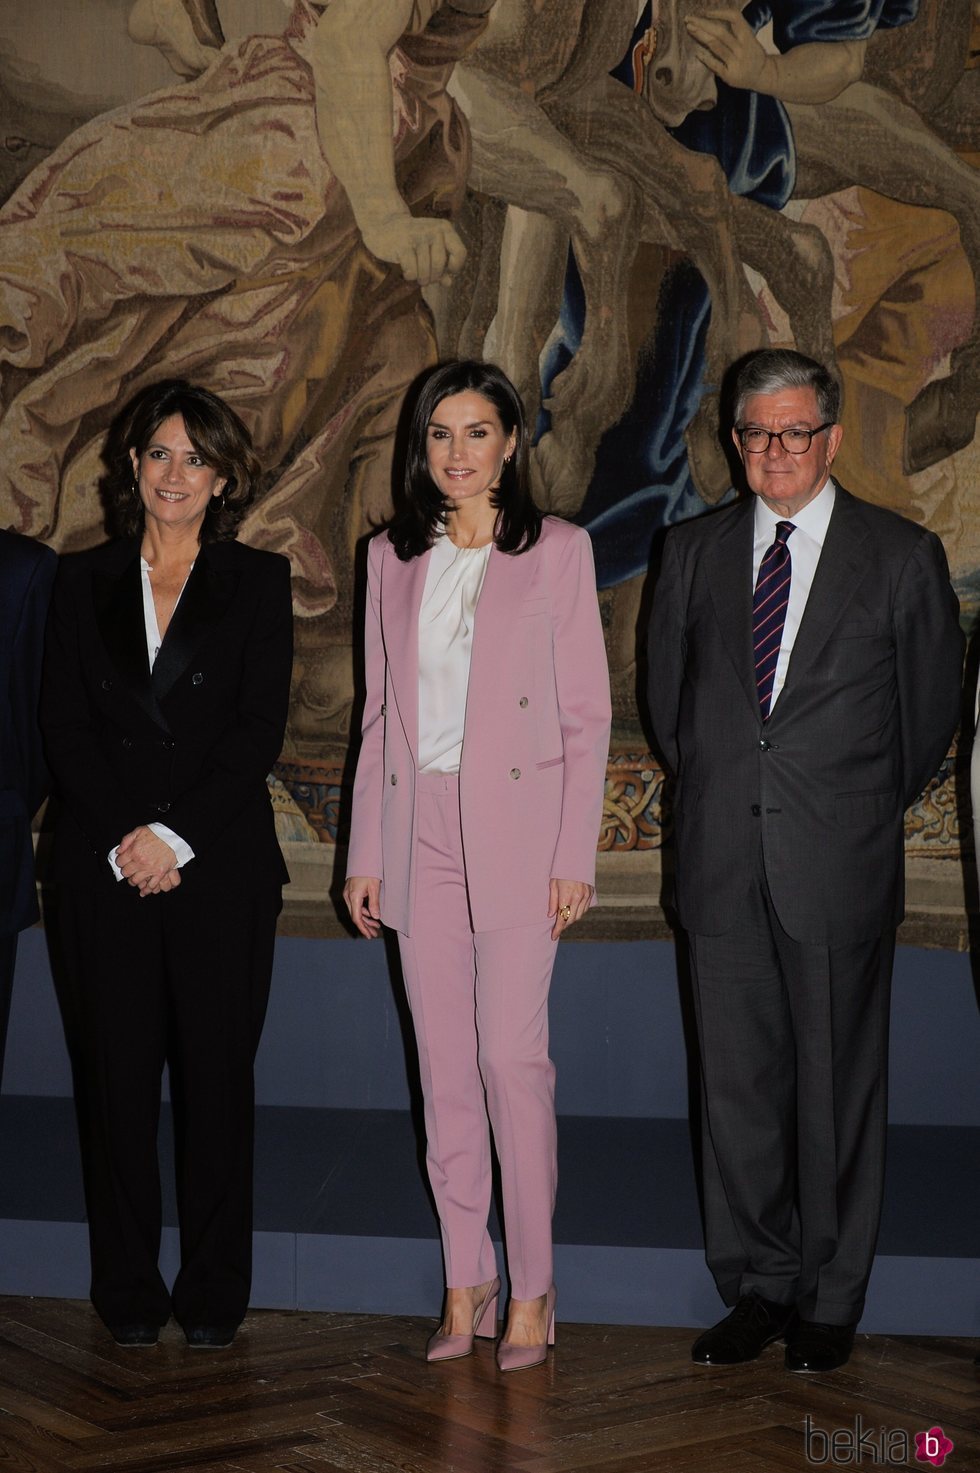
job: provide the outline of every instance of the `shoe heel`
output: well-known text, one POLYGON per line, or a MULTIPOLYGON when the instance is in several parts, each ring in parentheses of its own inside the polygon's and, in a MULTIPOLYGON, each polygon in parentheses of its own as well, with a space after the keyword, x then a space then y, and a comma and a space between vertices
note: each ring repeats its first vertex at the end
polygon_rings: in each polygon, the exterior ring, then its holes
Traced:
POLYGON ((474 1323, 474 1335, 479 1338, 497 1339, 498 1302, 499 1288, 492 1295, 482 1306, 478 1320, 474 1323))
POLYGON ((548 1347, 553 1347, 555 1343, 555 1315, 557 1295, 556 1290, 553 1285, 549 1295, 550 1304, 550 1308, 547 1342, 548 1347))

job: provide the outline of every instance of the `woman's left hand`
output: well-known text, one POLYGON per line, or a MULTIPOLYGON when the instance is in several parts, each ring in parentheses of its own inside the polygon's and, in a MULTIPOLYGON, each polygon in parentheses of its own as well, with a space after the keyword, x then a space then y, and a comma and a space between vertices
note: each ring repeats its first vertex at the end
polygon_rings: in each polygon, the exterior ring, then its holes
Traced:
POLYGON ((552 878, 550 882, 549 905, 548 917, 555 917, 555 923, 551 934, 553 939, 558 939, 566 929, 580 919, 587 911, 594 892, 594 887, 584 882, 574 881, 552 878))

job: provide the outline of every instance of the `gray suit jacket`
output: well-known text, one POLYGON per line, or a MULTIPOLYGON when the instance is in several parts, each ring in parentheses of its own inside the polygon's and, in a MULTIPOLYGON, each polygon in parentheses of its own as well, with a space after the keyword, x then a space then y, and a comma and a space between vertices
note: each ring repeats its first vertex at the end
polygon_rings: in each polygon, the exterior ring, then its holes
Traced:
POLYGON ((649 705, 656 735, 674 782, 678 914, 686 930, 716 936, 731 928, 741 907, 760 840, 770 889, 781 924, 794 940, 840 946, 871 938, 897 926, 904 912, 903 814, 941 765, 958 719, 964 642, 942 544, 934 534, 895 514, 861 501, 840 488, 781 694, 767 723, 760 720, 751 636, 753 497, 670 530, 653 604, 649 641, 649 705))

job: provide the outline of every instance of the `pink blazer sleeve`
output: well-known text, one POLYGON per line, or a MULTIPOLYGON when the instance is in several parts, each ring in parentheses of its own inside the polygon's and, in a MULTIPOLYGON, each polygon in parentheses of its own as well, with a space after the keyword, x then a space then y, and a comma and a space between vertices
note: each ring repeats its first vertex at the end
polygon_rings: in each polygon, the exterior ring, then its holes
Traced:
POLYGON ((564 542, 556 569, 553 596, 553 643, 556 687, 564 757, 561 823, 553 861, 552 878, 595 883, 596 849, 600 828, 611 723, 611 706, 607 659, 598 604, 592 545, 588 534, 582 531, 564 542))
POLYGON ((366 696, 362 721, 362 737, 353 790, 351 829, 347 869, 348 876, 382 878, 382 805, 384 774, 384 731, 385 665, 380 609, 381 599, 381 572, 387 536, 382 534, 373 538, 369 545, 365 629, 365 668, 366 696))

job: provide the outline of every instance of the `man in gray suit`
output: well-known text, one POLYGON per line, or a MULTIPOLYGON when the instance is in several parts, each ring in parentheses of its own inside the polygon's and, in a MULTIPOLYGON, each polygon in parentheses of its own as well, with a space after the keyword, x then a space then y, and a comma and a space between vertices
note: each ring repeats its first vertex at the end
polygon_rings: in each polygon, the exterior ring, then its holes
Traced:
POLYGON ((830 1371, 848 1360, 873 1260, 883 1186, 889 993, 896 931, 904 904, 903 815, 941 765, 958 718, 963 642, 942 544, 930 531, 852 496, 829 477, 841 439, 838 386, 825 368, 795 352, 764 350, 745 359, 736 377, 733 437, 753 496, 669 531, 654 600, 649 638, 650 708, 659 745, 674 783, 677 912, 688 936, 702 1063, 704 1207, 708 1262, 730 1314, 695 1342, 693 1360, 710 1365, 746 1362, 784 1335, 788 1370, 830 1371))

